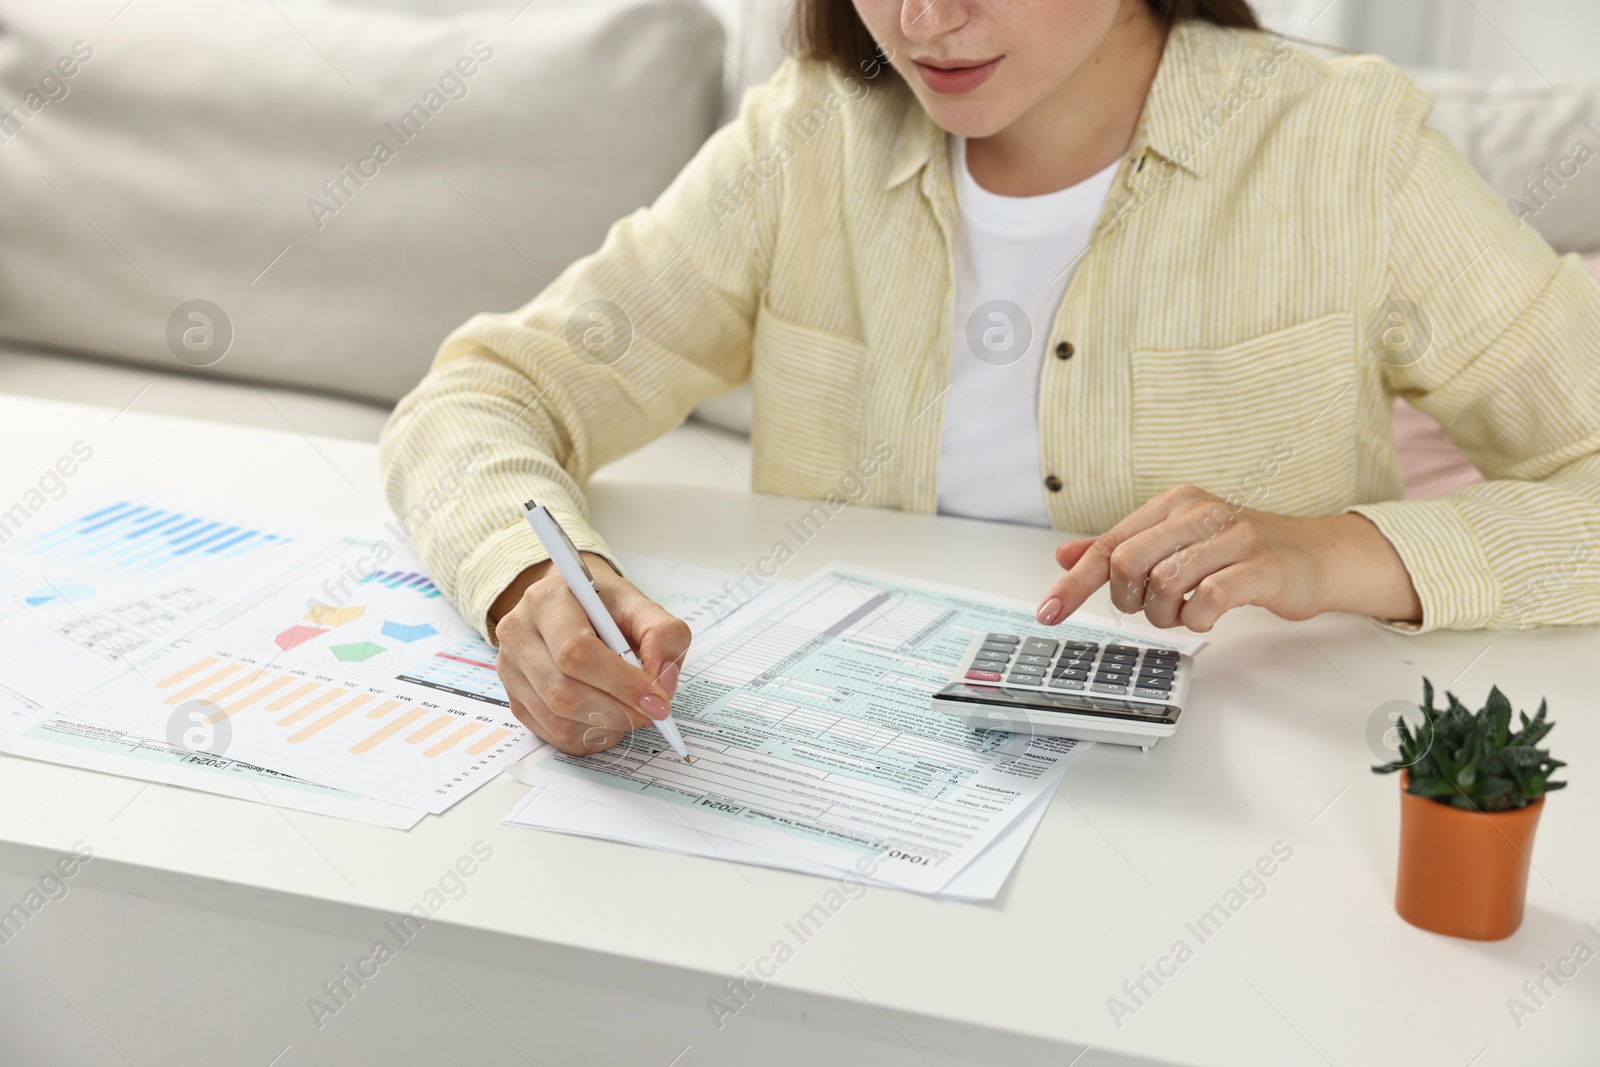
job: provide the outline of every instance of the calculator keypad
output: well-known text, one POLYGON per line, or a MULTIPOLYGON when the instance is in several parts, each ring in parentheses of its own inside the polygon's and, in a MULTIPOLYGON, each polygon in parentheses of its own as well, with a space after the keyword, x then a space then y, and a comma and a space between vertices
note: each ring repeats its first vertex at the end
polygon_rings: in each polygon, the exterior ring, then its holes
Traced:
POLYGON ((1180 658, 1178 651, 1119 644, 1105 644, 1075 640, 1062 641, 989 632, 969 663, 964 677, 972 681, 1010 686, 1087 692, 1111 696, 1130 696, 1160 700, 1170 699, 1180 658))

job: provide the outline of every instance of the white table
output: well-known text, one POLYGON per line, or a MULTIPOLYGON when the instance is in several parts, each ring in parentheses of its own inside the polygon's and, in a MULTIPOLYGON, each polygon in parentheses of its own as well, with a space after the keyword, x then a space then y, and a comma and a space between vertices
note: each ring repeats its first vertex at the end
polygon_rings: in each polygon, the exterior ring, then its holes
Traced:
MULTIPOLYGON (((1594 630, 1401 637, 1349 616, 1292 625, 1253 609, 1229 614, 1202 655, 1184 728, 1148 753, 1100 745, 1074 765, 999 901, 973 906, 876 889, 842 908, 803 946, 784 927, 821 900, 832 883, 815 878, 500 826, 523 787, 503 776, 447 813, 404 833, 0 756, 0 909, 9 908, 74 841, 89 842, 96 856, 0 953, 0 1064, 12 1065, 583 1064, 1069 1064, 1320 1065, 1423 1064, 1440 1067, 1594 1063, 1600 1031, 1600 962, 1589 962, 1518 1028, 1506 1002, 1581 939, 1600 947, 1583 922, 1600 920, 1600 866, 1596 859, 1594 630), (1573 787, 1552 796, 1538 836, 1526 923, 1509 941, 1480 945, 1410 928, 1391 910, 1398 816, 1397 779, 1371 775, 1368 719, 1386 701, 1418 697, 1423 673, 1474 702, 1495 682, 1529 710, 1547 695, 1558 723, 1553 750, 1572 763, 1573 787), (307 1001, 392 934, 385 929, 480 840, 494 852, 433 921, 317 1027, 307 1001), (1187 928, 1278 841, 1294 854, 1204 945, 1187 928), (720 1031, 706 1002, 782 938, 797 951, 720 1031), (1182 938, 1195 954, 1117 1026, 1107 1003, 1182 938)), ((59 508, 94 484, 135 477, 203 490, 217 486, 346 520, 381 509, 373 447, 364 444, 0 397, 1 509, 79 438, 96 449, 59 508)), ((796 578, 833 558, 1033 598, 1052 578, 1052 532, 848 508, 784 572, 796 578)), ((592 489, 596 519, 617 546, 734 570, 759 556, 805 506, 793 500, 605 480, 592 489)))

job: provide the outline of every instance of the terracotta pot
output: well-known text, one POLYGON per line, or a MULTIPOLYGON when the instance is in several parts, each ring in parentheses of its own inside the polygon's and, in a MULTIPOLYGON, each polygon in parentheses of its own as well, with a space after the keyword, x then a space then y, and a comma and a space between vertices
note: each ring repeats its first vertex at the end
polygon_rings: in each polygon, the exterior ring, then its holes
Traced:
POLYGON ((1436 933, 1476 940, 1500 940, 1513 934, 1522 921, 1531 854, 1543 798, 1520 810, 1486 813, 1457 808, 1406 792, 1407 776, 1401 776, 1401 835, 1395 907, 1399 915, 1411 924, 1436 933))

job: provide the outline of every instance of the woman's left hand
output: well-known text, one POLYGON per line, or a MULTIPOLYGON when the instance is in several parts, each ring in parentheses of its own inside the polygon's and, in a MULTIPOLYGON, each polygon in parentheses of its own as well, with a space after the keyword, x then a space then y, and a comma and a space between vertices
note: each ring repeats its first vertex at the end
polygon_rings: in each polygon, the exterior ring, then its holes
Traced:
POLYGON ((1079 608, 1097 588, 1109 582, 1111 602, 1124 613, 1143 612, 1152 625, 1208 632, 1225 612, 1243 605, 1258 605, 1287 620, 1302 620, 1332 609, 1413 622, 1421 621, 1422 606, 1399 554, 1371 521, 1356 513, 1314 517, 1286 516, 1239 507, 1192 485, 1180 485, 1153 498, 1103 535, 1065 543, 1056 548, 1056 561, 1069 571, 1056 582, 1037 610, 1039 621, 1052 626, 1079 608))

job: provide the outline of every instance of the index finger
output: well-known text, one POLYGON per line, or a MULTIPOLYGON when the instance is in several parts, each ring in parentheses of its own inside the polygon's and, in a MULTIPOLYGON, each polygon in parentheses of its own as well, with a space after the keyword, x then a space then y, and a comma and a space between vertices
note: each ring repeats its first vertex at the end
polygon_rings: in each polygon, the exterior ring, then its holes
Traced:
MULTIPOLYGON (((1080 608, 1094 592, 1110 580, 1111 558, 1117 547, 1133 536, 1158 524, 1169 516, 1174 506, 1173 491, 1168 491, 1151 498, 1102 535, 1093 539, 1046 594, 1036 613, 1037 620, 1046 625, 1055 625, 1080 608)), ((1074 542, 1058 550, 1058 560, 1068 548, 1073 548, 1082 542, 1074 542)))

